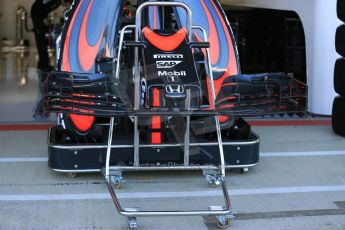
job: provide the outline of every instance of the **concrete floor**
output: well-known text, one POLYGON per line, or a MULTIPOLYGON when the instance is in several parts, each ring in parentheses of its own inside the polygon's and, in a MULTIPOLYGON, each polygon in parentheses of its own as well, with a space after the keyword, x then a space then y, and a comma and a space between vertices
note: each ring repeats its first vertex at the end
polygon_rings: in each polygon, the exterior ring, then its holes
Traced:
MULTIPOLYGON (((253 127, 262 139, 260 164, 243 176, 236 170, 229 171, 226 178, 231 196, 233 210, 236 217, 231 229, 280 229, 334 229, 345 230, 345 139, 334 135, 330 126, 288 126, 284 127, 253 127)), ((101 175, 96 174, 84 174, 72 179, 51 171, 47 166, 46 131, 0 132, 0 229, 127 229, 126 219, 119 216, 109 196, 101 175)), ((139 207, 143 209, 166 210, 172 209, 205 208, 210 205, 220 205, 222 201, 219 188, 211 190, 199 172, 178 173, 167 172, 165 173, 128 173, 124 175, 127 181, 120 193, 123 205, 127 207, 139 207), (152 192, 157 192, 158 198, 151 198, 152 192), (134 199, 128 199, 129 195, 134 199)), ((140 229, 214 229, 213 224, 201 217, 162 217, 158 218, 138 218, 140 229)))

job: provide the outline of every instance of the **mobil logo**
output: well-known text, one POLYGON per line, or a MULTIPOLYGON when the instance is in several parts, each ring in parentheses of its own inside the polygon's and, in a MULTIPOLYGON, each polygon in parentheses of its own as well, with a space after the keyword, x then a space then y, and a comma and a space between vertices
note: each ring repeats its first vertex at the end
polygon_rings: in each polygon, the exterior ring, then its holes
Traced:
POLYGON ((158 71, 158 76, 186 76, 186 71, 158 71))

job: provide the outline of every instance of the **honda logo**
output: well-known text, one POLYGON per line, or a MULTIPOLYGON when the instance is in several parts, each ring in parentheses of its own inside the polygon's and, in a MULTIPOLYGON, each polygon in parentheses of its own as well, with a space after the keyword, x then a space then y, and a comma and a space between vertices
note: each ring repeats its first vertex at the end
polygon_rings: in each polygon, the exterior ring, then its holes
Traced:
POLYGON ((170 94, 176 93, 174 94, 180 94, 184 93, 184 89, 183 85, 167 85, 165 88, 166 92, 170 94))

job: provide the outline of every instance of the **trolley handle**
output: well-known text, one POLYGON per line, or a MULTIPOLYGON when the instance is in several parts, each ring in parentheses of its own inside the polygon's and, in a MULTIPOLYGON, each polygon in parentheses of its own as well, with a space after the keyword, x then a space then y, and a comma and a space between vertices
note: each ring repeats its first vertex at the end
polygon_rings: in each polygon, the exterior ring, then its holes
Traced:
POLYGON ((189 7, 189 6, 184 3, 180 2, 145 2, 139 6, 136 12, 136 26, 135 41, 137 41, 138 42, 140 37, 142 24, 142 13, 143 9, 144 9, 151 6, 162 6, 179 7, 183 8, 186 12, 187 15, 186 20, 187 21, 186 26, 187 31, 189 35, 189 40, 192 41, 192 13, 189 7))

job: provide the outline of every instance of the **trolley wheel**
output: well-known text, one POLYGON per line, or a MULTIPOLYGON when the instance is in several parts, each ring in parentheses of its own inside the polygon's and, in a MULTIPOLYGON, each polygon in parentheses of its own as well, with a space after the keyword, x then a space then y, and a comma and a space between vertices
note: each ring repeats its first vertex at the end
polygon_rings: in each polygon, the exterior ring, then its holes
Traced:
POLYGON ((128 223, 128 227, 130 230, 133 229, 137 229, 138 226, 137 219, 136 217, 129 217, 127 223, 128 223))
POLYGON ((123 187, 123 183, 122 182, 118 182, 114 184, 114 187, 117 189, 121 189, 123 187))
POLYGON ((232 223, 232 219, 233 220, 231 217, 227 216, 219 216, 221 217, 216 217, 216 227, 217 227, 221 229, 225 229, 230 227, 232 223))
POLYGON ((211 188, 215 188, 219 186, 220 184, 216 181, 214 182, 209 183, 209 187, 211 188))
POLYGON ((224 222, 217 221, 217 227, 221 229, 225 229, 230 227, 232 223, 232 220, 228 219, 230 220, 227 220, 224 224, 224 222))
POLYGON ((77 173, 67 172, 69 173, 65 173, 65 176, 69 178, 75 178, 77 175, 77 173))
POLYGON ((249 171, 249 168, 241 168, 240 171, 241 174, 244 174, 249 171))
POLYGON ((206 175, 206 179, 208 183, 209 187, 214 188, 218 187, 219 185, 220 187, 221 182, 220 177, 216 175, 206 175))
POLYGON ((123 186, 123 181, 124 183, 123 178, 122 176, 112 176, 111 175, 110 180, 114 186, 116 190, 117 189, 121 189, 123 186))

